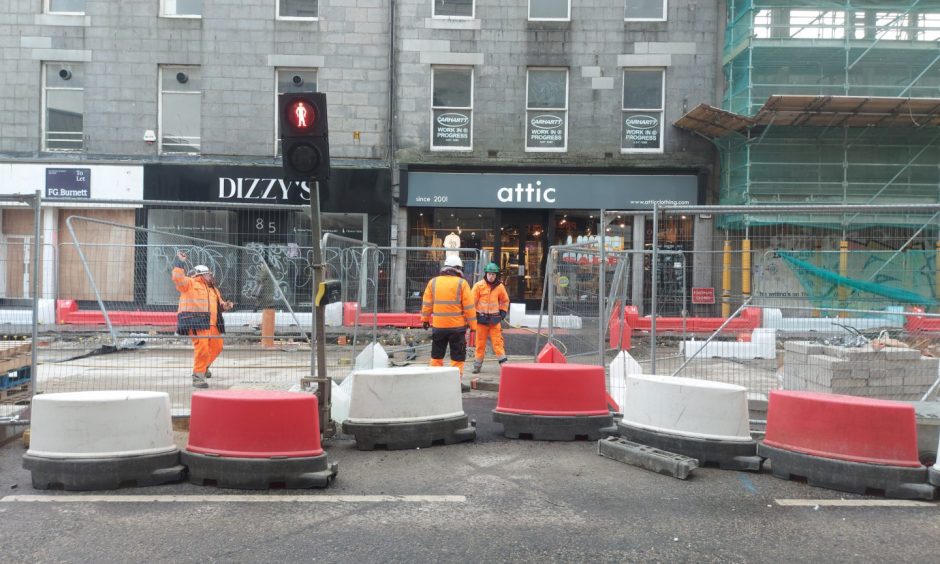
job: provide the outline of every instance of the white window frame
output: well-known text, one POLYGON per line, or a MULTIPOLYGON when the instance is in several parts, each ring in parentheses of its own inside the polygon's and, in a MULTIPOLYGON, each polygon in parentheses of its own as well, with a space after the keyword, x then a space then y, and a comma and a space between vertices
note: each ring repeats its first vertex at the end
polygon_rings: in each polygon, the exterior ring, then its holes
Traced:
POLYGON ((528 0, 528 5, 527 16, 529 21, 571 21, 571 0, 567 0, 567 16, 563 18, 550 18, 532 17, 531 11, 532 9, 532 0, 528 0))
MULTIPOLYGON (((185 152, 179 151, 165 152, 163 145, 164 129, 163 125, 164 113, 164 102, 163 71, 169 69, 174 69, 178 72, 184 69, 191 69, 196 68, 202 70, 200 66, 196 65, 168 65, 158 65, 158 125, 157 138, 158 154, 163 155, 198 155, 202 153, 202 132, 200 129, 199 144, 199 150, 195 152, 185 152)), ((197 92, 180 92, 168 91, 171 93, 178 93, 192 95, 198 95, 200 104, 200 123, 202 122, 201 109, 203 90, 201 89, 197 92)))
MULTIPOLYGON (((51 64, 56 66, 68 64, 64 62, 50 61, 43 63, 41 69, 41 107, 40 124, 41 128, 40 135, 40 143, 41 151, 46 152, 80 153, 85 151, 84 112, 84 108, 82 113, 83 119, 82 123, 81 142, 81 148, 73 149, 53 148, 49 148, 47 144, 47 90, 49 89, 47 82, 48 69, 51 64)), ((53 90, 81 90, 83 94, 83 103, 84 101, 84 87, 78 88, 61 88, 57 87, 53 90)))
MULTIPOLYGON (((53 11, 51 8, 51 0, 43 0, 43 12, 47 14, 68 15, 84 15, 85 11, 76 12, 60 11, 53 11)), ((86 3, 86 9, 87 7, 87 1, 86 3)))
POLYGON ((475 18, 475 8, 476 0, 471 0, 471 14, 468 16, 442 15, 437 15, 435 11, 436 7, 436 0, 431 0, 432 6, 432 19, 457 20, 471 20, 475 18))
POLYGON ((562 153, 567 152, 567 145, 569 134, 568 126, 570 89, 570 68, 566 67, 526 67, 526 101, 523 137, 525 146, 525 152, 552 153, 562 153), (565 104, 564 108, 529 108, 529 92, 528 88, 530 72, 534 70, 536 71, 545 70, 559 71, 564 70, 565 74, 565 104), (557 148, 531 148, 528 146, 529 118, 529 111, 563 111, 565 116, 564 125, 564 143, 563 147, 557 148))
POLYGON ((317 0, 317 16, 310 17, 296 16, 280 16, 280 6, 281 0, 276 0, 275 5, 275 19, 285 21, 319 21, 320 17, 319 12, 320 5, 320 0, 317 0))
POLYGON ((475 74, 473 66, 454 66, 443 65, 439 66, 433 66, 431 70, 431 92, 430 115, 429 129, 430 137, 430 150, 437 152, 469 152, 473 150, 474 101, 475 83, 475 74), (441 106, 435 106, 433 102, 434 96, 434 79, 436 70, 469 70, 471 79, 470 86, 470 107, 441 106), (469 110, 470 118, 469 129, 470 135, 468 147, 443 146, 438 146, 434 145, 434 111, 443 109, 469 110))
POLYGON ((280 146, 280 133, 279 129, 280 125, 279 104, 279 73, 302 72, 314 72, 317 76, 317 87, 313 90, 319 92, 319 68, 315 67, 275 67, 274 77, 274 115, 274 138, 273 153, 276 158, 281 157, 280 146))
POLYGON ((167 0, 160 0, 159 17, 167 18, 190 19, 201 19, 203 14, 195 15, 191 15, 185 14, 181 15, 173 14, 166 14, 166 8, 167 0))
POLYGON ((627 17, 626 8, 627 10, 626 3, 631 0, 625 0, 624 5, 624 22, 646 22, 644 21, 654 22, 667 21, 668 7, 668 0, 661 0, 662 4, 662 18, 633 18, 627 17))
POLYGON ((665 94, 666 92, 665 88, 666 68, 662 67, 623 67, 621 77, 624 82, 626 79, 627 72, 642 71, 648 72, 658 70, 661 74, 661 96, 659 109, 649 108, 628 108, 624 107, 624 94, 623 81, 621 90, 620 137, 620 150, 621 154, 645 153, 664 153, 665 94), (654 149, 646 148, 623 148, 623 140, 624 114, 627 112, 636 112, 638 111, 656 111, 660 113, 659 124, 659 147, 654 149))

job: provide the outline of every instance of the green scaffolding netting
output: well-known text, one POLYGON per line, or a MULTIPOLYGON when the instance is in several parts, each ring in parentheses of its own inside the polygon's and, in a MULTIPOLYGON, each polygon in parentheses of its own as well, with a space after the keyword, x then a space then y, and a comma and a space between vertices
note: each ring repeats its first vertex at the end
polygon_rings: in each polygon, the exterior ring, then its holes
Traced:
POLYGON ((852 252, 850 272, 863 275, 870 270, 874 273, 867 280, 838 274, 838 254, 830 253, 820 256, 810 251, 802 252, 787 252, 778 250, 776 254, 787 263, 805 290, 810 301, 821 307, 853 307, 877 301, 899 304, 932 306, 938 303, 933 293, 935 275, 934 252, 922 251, 908 251, 894 264, 885 264, 886 260, 872 253, 852 252), (844 287, 852 290, 847 303, 838 296, 838 287, 844 287), (879 265, 873 272, 872 265, 879 265), (808 261, 815 260, 817 265, 808 261))

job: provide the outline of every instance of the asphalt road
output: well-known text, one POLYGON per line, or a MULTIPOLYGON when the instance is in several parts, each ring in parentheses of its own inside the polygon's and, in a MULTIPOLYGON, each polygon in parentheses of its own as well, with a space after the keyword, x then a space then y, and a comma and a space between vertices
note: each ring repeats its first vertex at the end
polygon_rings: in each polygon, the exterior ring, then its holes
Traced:
POLYGON ((940 552, 940 507, 932 502, 903 506, 832 506, 842 500, 852 503, 884 500, 840 493, 776 479, 769 475, 698 468, 689 481, 680 481, 599 457, 594 442, 556 443, 506 440, 489 418, 495 395, 476 392, 465 395, 465 410, 478 421, 478 440, 474 443, 405 451, 357 452, 352 440, 341 439, 325 442, 330 458, 340 463, 338 479, 328 490, 245 492, 184 484, 89 494, 32 490, 28 473, 19 466, 23 448, 19 442, 0 448, 0 562, 272 561, 385 562, 632 562, 639 561, 754 562, 906 562, 935 560, 940 552), (140 496, 133 502, 89 501, 89 495, 140 496), (54 496, 55 502, 39 503, 12 496, 54 496), (807 506, 790 506, 791 500, 807 501, 807 506), (214 496, 211 501, 191 496, 214 496))

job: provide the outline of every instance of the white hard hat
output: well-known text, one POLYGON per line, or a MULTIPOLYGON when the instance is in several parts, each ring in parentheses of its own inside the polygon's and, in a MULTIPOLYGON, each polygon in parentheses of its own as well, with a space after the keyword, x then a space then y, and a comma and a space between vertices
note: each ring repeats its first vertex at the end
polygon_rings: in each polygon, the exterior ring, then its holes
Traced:
POLYGON ((463 266, 462 260, 457 256, 447 256, 444 262, 444 267, 449 267, 462 268, 463 266))
POLYGON ((211 273, 210 269, 204 265, 196 265, 193 269, 191 275, 194 276, 202 276, 211 273))

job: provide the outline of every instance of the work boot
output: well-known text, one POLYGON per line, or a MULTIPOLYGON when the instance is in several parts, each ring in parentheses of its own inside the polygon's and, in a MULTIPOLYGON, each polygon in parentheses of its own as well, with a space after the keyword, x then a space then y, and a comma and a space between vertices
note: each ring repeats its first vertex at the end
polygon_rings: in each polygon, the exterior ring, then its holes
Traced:
POLYGON ((207 370, 204 377, 207 379, 212 378, 212 374, 210 370, 207 370))
POLYGON ((482 366, 482 362, 479 361, 475 361, 472 368, 472 374, 478 374, 481 372, 482 366))
POLYGON ((498 359, 498 363, 501 365, 508 361, 508 358, 504 356, 504 357, 498 359))
POLYGON ((192 387, 197 388, 204 389, 209 387, 209 385, 205 378, 204 374, 192 373, 192 387))

